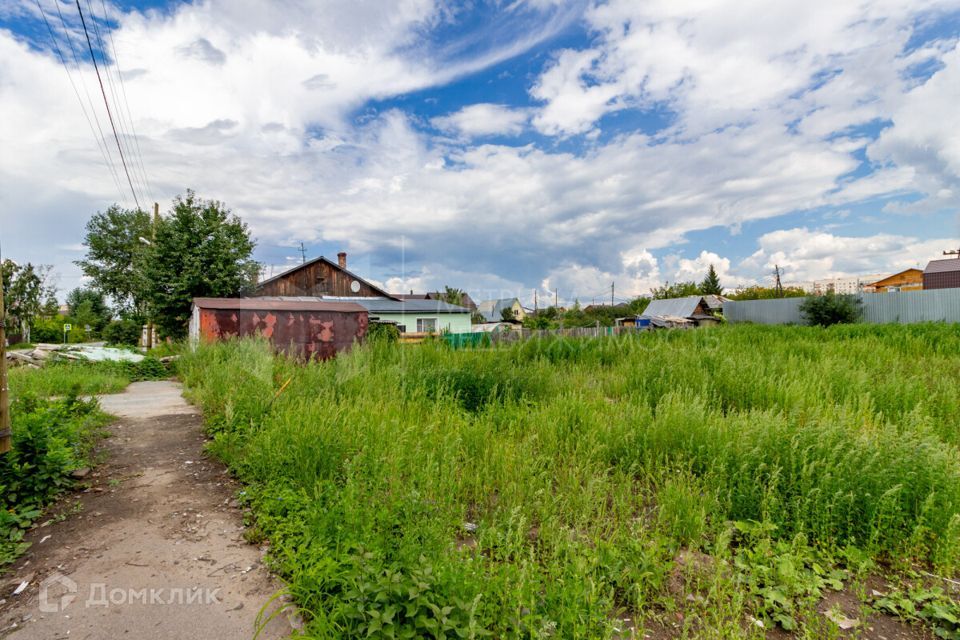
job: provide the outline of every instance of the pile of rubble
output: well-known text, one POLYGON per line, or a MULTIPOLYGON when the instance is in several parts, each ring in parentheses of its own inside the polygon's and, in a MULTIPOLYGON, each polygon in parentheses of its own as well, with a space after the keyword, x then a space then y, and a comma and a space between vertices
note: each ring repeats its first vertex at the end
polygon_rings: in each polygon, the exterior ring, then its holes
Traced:
POLYGON ((66 345, 51 344, 37 344, 33 349, 7 350, 6 355, 9 366, 23 366, 35 368, 41 367, 48 362, 68 360, 99 361, 122 361, 139 362, 145 356, 122 349, 105 347, 100 344, 66 345))

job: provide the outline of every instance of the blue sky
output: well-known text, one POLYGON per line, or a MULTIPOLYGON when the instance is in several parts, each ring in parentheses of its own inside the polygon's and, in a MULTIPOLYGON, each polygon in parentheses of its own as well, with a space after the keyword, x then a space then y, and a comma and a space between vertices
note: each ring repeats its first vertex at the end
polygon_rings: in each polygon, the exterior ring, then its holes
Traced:
MULTIPOLYGON (((162 205, 187 188, 225 202, 251 226, 267 276, 298 262, 300 241, 310 256, 348 251, 352 269, 399 292, 457 285, 482 298, 560 291, 564 301, 591 299, 614 283, 624 298, 666 281, 697 279, 714 263, 727 287, 767 281, 775 263, 790 281, 891 272, 924 263, 960 243, 960 47, 960 1, 793 2, 625 0, 566 2, 548 0, 442 3, 426 0, 328 2, 320 12, 309 1, 288 3, 284 11, 257 0, 186 2, 82 2, 87 18, 100 29, 103 45, 93 40, 111 88, 138 199, 162 205)), ((0 132, 7 143, 0 159, 0 233, 6 257, 55 265, 63 292, 83 282, 73 262, 82 255, 82 227, 91 214, 114 203, 134 206, 113 139, 88 124, 83 109, 110 130, 74 3, 44 0, 39 3, 55 31, 52 42, 36 0, 15 0, 0 7, 0 132), (54 41, 68 60, 65 70, 54 51, 54 41)))

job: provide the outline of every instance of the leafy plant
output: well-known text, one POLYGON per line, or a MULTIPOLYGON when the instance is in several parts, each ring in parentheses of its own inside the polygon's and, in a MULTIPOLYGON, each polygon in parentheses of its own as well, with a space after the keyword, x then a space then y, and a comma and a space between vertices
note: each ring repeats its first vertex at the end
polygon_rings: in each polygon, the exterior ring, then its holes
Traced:
POLYGON ((831 291, 822 295, 809 297, 800 304, 800 311, 802 316, 809 325, 828 326, 836 324, 857 322, 862 312, 862 301, 856 296, 852 295, 836 294, 831 291))

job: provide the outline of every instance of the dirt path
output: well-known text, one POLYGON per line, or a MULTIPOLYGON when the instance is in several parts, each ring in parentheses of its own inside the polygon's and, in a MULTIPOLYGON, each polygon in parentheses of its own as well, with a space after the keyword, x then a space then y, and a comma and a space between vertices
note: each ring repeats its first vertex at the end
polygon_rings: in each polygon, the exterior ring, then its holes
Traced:
MULTIPOLYGON (((18 639, 193 638, 208 640, 251 638, 258 611, 281 586, 263 566, 260 549, 243 541, 242 515, 233 499, 238 489, 220 464, 204 457, 200 415, 181 398, 179 384, 165 381, 133 383, 124 393, 101 398, 105 410, 120 417, 105 444, 106 460, 85 478, 91 488, 58 506, 63 515, 28 533, 31 549, 0 581, 0 636, 18 639), (12 592, 25 580, 30 584, 17 596, 12 592)), ((291 620, 280 614, 259 637, 281 638, 291 634, 291 620)))

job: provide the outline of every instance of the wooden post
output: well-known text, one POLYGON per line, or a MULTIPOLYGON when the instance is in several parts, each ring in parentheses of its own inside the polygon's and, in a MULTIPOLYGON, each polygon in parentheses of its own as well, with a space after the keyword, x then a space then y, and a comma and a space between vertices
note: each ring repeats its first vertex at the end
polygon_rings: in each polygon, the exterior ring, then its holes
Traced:
MULTIPOLYGON (((152 313, 148 311, 147 338, 146 336, 145 345, 148 351, 154 346, 153 343, 154 325, 152 319, 152 313)), ((156 230, 159 218, 159 203, 155 202, 154 207, 151 241, 155 244, 156 240, 156 230)))
POLYGON ((0 455, 8 452, 12 449, 11 436, 11 423, 9 406, 8 383, 6 355, 6 336, 5 327, 6 317, 4 304, 2 276, 0 278, 0 455))

